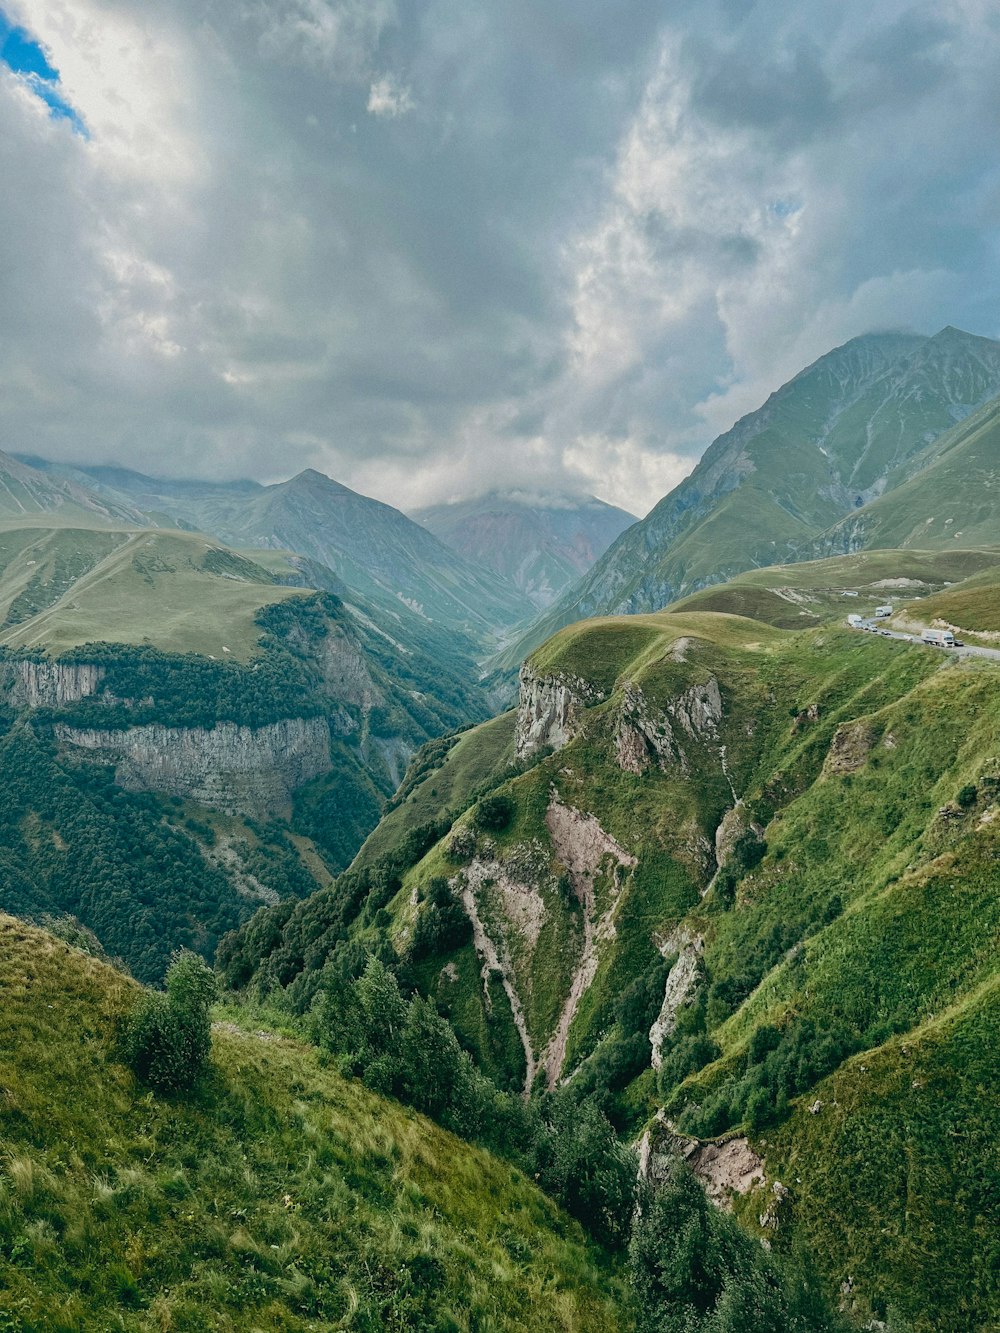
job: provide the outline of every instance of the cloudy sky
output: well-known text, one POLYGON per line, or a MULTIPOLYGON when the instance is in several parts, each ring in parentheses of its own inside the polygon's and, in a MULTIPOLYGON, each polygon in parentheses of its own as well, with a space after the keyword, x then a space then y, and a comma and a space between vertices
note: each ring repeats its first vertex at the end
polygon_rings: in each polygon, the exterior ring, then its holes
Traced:
POLYGON ((74 461, 118 462, 157 474, 276 479, 310 465, 403 508, 511 484, 587 489, 642 514, 686 473, 712 438, 818 354, 856 334, 891 327, 1000 334, 1000 11, 993 0, 911 3, 894 0, 673 0, 504 0, 0 0, 0 448, 74 461))

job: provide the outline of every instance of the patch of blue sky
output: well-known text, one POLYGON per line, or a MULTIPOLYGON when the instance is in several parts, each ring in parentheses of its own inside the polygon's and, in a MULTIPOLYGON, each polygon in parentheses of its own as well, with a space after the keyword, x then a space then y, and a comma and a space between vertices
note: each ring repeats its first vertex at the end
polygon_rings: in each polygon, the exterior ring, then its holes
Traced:
POLYGON ((770 211, 778 217, 785 218, 792 216, 801 210, 802 204, 798 199, 777 199, 769 204, 770 211))
POLYGON ((60 88, 58 71, 51 65, 41 45, 24 30, 11 23, 0 9, 0 61, 19 77, 48 108, 53 118, 67 120, 78 133, 88 138, 87 129, 78 113, 64 97, 60 88))

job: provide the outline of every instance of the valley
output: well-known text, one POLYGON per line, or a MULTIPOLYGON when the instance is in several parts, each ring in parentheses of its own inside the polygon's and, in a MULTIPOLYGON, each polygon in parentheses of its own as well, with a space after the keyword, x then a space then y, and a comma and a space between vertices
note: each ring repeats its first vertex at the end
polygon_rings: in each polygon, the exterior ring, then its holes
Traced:
POLYGON ((711 1299, 684 1328, 715 1333, 716 1310, 766 1289, 775 1322, 734 1329, 985 1333, 1000 1313, 991 1215, 995 1142, 1000 745, 1000 551, 993 500, 998 346, 947 329, 932 339, 875 335, 829 353, 714 444, 689 478, 641 521, 596 501, 492 496, 408 518, 309 471, 279 484, 165 482, 127 471, 1 459, 8 500, 0 500, 0 904, 10 990, 9 1169, 0 1170, 0 1282, 28 1323, 97 1329, 116 1300, 138 1312, 122 1328, 187 1327, 207 1300, 221 1330, 247 1300, 267 1328, 332 1327, 360 1308, 375 1327, 517 1327, 526 1301, 534 1327, 660 1329, 690 1297, 694 1261, 673 1250, 676 1286, 650 1276, 677 1216, 736 1262, 712 1269, 711 1299), (120 1044, 141 984, 159 986, 178 948, 213 962, 221 999, 205 1079, 175 1105, 145 1093, 120 1044), (19 1068, 49 1067, 33 1043, 42 1003, 89 1034, 78 1077, 104 1083, 79 1157, 66 1158, 70 1126, 46 1128, 19 1068), (77 1271, 113 1236, 116 1277, 81 1294, 59 1266, 42 1282, 37 1267, 74 1234, 77 1271), (155 1217, 179 1228, 186 1207, 200 1234, 171 1261, 152 1240, 155 1217), (261 1155, 244 1190, 224 1121, 236 1115, 261 1155), (129 1165, 145 1135, 160 1166, 157 1178, 129 1165), (206 1144, 208 1167, 183 1157, 172 1134, 206 1144), (330 1235, 348 1226, 348 1251, 330 1267, 330 1235), (949 632, 962 646, 928 647, 923 631, 949 632), (313 1146, 303 1159, 287 1137, 293 1123, 313 1146), (492 1171, 491 1202, 472 1181, 492 1171))

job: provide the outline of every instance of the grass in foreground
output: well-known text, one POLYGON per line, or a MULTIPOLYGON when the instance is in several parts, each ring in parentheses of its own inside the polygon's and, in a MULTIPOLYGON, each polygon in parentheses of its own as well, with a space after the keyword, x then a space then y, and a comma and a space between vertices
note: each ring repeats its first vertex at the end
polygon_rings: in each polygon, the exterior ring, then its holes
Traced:
POLYGON ((415 1115, 324 1068, 320 1054, 269 1031, 246 1032, 228 1021, 215 1030, 212 1072, 192 1097, 175 1101, 154 1097, 112 1058, 114 1028, 135 999, 135 986, 112 969, 11 918, 0 916, 0 1328, 64 1331, 391 1329, 620 1329, 617 1281, 577 1228, 519 1174, 415 1115))

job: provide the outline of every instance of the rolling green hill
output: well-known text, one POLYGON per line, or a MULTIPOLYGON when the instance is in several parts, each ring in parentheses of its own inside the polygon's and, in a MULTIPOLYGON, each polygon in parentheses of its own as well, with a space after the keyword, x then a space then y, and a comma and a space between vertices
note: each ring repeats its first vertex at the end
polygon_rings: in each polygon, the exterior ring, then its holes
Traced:
MULTIPOLYGON (((388 950, 408 978, 435 1000, 484 1069, 507 1086, 568 1086, 578 1098, 594 1094, 626 1135, 647 1134, 648 1170, 655 1176, 678 1150, 721 1198, 730 1193, 744 1224, 781 1253, 805 1244, 859 1322, 893 1313, 894 1326, 982 1333, 1000 1318, 991 1216, 998 1109, 988 1090, 995 1074, 1000 812, 1000 669, 990 663, 951 660, 918 645, 853 633, 828 622, 800 631, 695 606, 657 614, 595 619, 565 629, 532 655, 522 674, 514 747, 524 771, 505 775, 434 840, 440 793, 452 791, 448 760, 419 774, 391 824, 368 845, 391 850, 391 874, 369 857, 361 900, 347 907, 352 879, 280 916, 266 911, 240 937, 241 965, 293 1008, 307 1007, 324 968, 350 967, 358 949, 388 950), (443 881, 470 921, 471 938, 445 929, 443 881)), ((816 615, 833 617, 836 588, 903 578, 931 589, 980 565, 981 555, 952 553, 954 564, 937 570, 926 553, 874 553, 800 568, 799 586, 770 570, 773 584, 817 597, 816 615)), ((496 738, 487 726, 466 734, 462 768, 478 780, 491 772, 496 738)), ((732 595, 769 594, 774 586, 740 579, 732 595)))
MULTIPOLYGON (((510 672, 538 644, 569 622, 598 614, 655 610, 679 598, 753 568, 866 547, 938 546, 941 539, 927 540, 903 519, 868 524, 867 513, 905 513, 906 501, 893 508, 896 490, 934 464, 940 447, 942 468, 956 436, 951 428, 1000 393, 1000 344, 947 327, 932 338, 894 334, 866 335, 837 348, 800 373, 710 446, 691 474, 645 517, 619 538, 586 576, 493 660, 496 669, 510 672)), ((966 548, 996 541, 997 527, 981 490, 971 523, 967 504, 958 506, 951 529, 966 548)), ((970 464, 956 461, 951 486, 959 486, 970 464)), ((916 514, 922 524, 935 510, 936 494, 916 514)))
POLYGON ((88 468, 79 470, 109 501, 134 505, 148 513, 162 513, 237 547, 289 550, 329 568, 352 591, 367 598, 389 598, 437 624, 476 641, 480 646, 491 644, 500 631, 528 617, 533 609, 530 601, 488 569, 466 559, 395 508, 358 494, 311 468, 287 481, 268 486, 246 481, 219 483, 157 479, 119 468, 88 468))
POLYGON ((262 903, 313 892, 349 863, 422 743, 488 714, 467 645, 401 605, 315 592, 309 583, 345 589, 328 569, 280 552, 262 552, 263 563, 194 532, 129 529, 41 514, 0 524, 0 781, 3 792, 0 907, 36 918, 45 913, 76 916, 144 980, 159 980, 172 950, 183 944, 212 956, 219 939, 262 903))
POLYGON ((303 594, 292 588, 280 586, 266 569, 201 535, 161 530, 149 531, 9 524, 0 527, 0 645, 40 649, 55 655, 85 643, 106 642, 144 644, 166 651, 199 653, 206 656, 247 661, 256 650, 262 633, 254 618, 264 606, 303 594))
POLYGON ((137 988, 103 963, 5 916, 0 918, 0 1133, 0 1317, 9 1329, 85 1333, 262 1329, 301 1333, 321 1328, 392 1329, 613 1330, 627 1326, 619 1312, 620 1287, 605 1258, 585 1242, 580 1230, 518 1172, 326 1067, 317 1052, 272 1031, 241 1027, 230 1018, 215 1027, 211 1068, 192 1095, 168 1099, 153 1096, 116 1059, 116 1027, 137 998, 137 988))
POLYGON ((715 585, 672 604, 670 611, 717 611, 746 616, 786 629, 808 629, 824 622, 842 622, 851 611, 869 615, 877 604, 903 601, 913 612, 935 617, 948 599, 958 596, 959 588, 982 588, 981 597, 996 583, 1000 566, 1000 551, 947 550, 941 551, 906 550, 862 551, 848 556, 771 566, 742 574, 724 584, 715 585))

